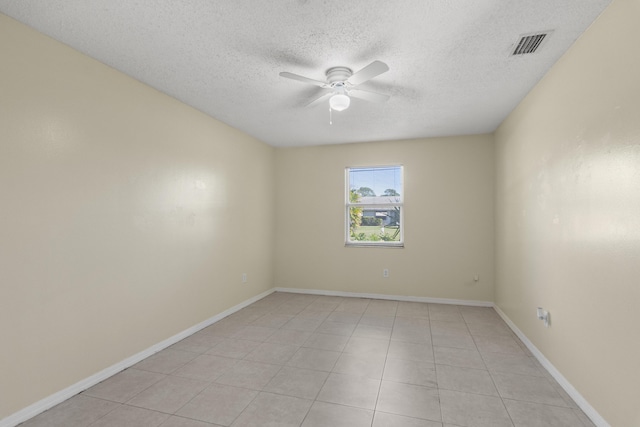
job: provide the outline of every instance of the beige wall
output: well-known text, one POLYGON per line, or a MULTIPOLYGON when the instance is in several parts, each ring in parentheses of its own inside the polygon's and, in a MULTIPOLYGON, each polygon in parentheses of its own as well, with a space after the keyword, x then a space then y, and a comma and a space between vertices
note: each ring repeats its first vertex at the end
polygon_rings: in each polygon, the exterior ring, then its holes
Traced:
POLYGON ((0 15, 0 204, 0 414, 2 418, 272 287, 274 199, 273 173, 274 149, 206 116, 146 86, 0 15), (248 272, 249 283, 241 285, 241 272, 248 272))
POLYGON ((640 38, 640 1, 616 0, 580 39, 500 127, 496 135, 496 192, 497 304, 612 426, 640 426, 640 409, 638 405, 640 374, 640 59, 637 42, 640 38), (551 311, 552 326, 547 329, 534 317, 537 304, 551 311))
POLYGON ((0 247, 0 419, 273 286, 484 301, 494 300, 494 191, 495 187, 496 300, 499 306, 594 407, 614 426, 640 425, 640 413, 635 401, 640 375, 639 303, 640 249, 640 61, 634 41, 640 39, 640 2, 616 0, 501 126, 494 137, 489 135, 275 150, 1 15, 0 19, 0 247), (405 249, 344 248, 344 167, 389 164, 405 165, 405 249), (552 327, 546 330, 533 314, 538 304, 551 311, 552 327), (241 272, 248 272, 249 284, 240 284, 241 272), (382 268, 390 269, 390 278, 382 278, 382 268))
POLYGON ((493 231, 493 145, 491 135, 476 136, 280 149, 276 153, 277 223, 275 285, 283 287, 469 300, 493 301, 494 264, 493 231), (405 248, 377 248, 345 247, 345 181, 345 166, 404 164, 405 192, 405 248), (382 268, 389 268, 390 278, 382 278, 382 268), (478 283, 472 282, 475 274, 481 276, 478 283))

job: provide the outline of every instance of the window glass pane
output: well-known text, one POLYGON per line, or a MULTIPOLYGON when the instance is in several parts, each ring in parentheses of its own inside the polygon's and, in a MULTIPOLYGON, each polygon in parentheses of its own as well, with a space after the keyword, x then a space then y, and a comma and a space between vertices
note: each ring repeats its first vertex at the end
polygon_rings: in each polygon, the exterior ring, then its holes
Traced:
POLYGON ((390 167, 349 168, 350 203, 373 204, 380 204, 397 203, 401 202, 402 185, 401 166, 394 166, 390 167))
POLYGON ((375 208, 371 208, 352 206, 348 208, 349 210, 349 242, 400 242, 401 233, 400 226, 400 218, 401 208, 397 206, 382 206, 375 208))

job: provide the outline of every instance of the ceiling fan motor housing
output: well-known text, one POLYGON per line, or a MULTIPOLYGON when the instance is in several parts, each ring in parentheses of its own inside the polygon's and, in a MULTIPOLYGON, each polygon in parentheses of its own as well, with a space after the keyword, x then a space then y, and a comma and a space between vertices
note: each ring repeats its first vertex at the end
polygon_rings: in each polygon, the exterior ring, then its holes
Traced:
POLYGON ((344 67, 338 66, 340 67, 334 67, 330 68, 326 71, 327 81, 331 84, 339 82, 343 82, 352 76, 353 72, 350 68, 344 67))

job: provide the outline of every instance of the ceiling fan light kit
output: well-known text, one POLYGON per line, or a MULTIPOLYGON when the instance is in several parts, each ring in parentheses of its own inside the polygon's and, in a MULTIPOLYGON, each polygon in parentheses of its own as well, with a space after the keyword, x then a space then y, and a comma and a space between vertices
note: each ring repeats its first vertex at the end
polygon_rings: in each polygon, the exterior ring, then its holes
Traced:
POLYGON ((374 61, 354 74, 351 69, 347 67, 341 66, 329 68, 326 72, 326 81, 324 82, 287 72, 281 72, 280 76, 291 79, 318 86, 331 92, 323 94, 306 105, 310 107, 321 103, 328 99, 331 110, 339 111, 343 111, 350 106, 351 97, 357 98, 372 102, 384 102, 391 97, 388 95, 356 88, 361 84, 389 70, 389 67, 384 63, 380 61, 374 61))
POLYGON ((330 101, 330 107, 331 109, 339 112, 344 110, 348 108, 350 104, 350 99, 347 95, 343 94, 336 94, 331 97, 329 103, 330 101))

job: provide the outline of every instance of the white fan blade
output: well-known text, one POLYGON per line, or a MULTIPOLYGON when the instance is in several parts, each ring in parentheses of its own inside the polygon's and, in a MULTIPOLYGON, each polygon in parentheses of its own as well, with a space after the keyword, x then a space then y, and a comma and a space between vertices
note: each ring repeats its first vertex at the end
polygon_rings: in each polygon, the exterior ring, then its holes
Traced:
POLYGON ((333 92, 329 92, 324 94, 307 104, 306 107, 313 107, 329 99, 334 93, 333 92))
POLYGON ((351 76, 347 81, 349 83, 354 86, 356 86, 365 82, 389 70, 389 67, 384 63, 380 61, 373 61, 373 62, 351 76))
POLYGON ((281 72, 278 74, 282 77, 300 81, 302 82, 311 84, 322 87, 329 87, 327 83, 302 76, 288 72, 281 72))
POLYGON ((368 91, 360 89, 352 89, 348 91, 349 96, 356 98, 365 100, 371 102, 383 102, 387 101, 390 97, 390 95, 383 94, 375 92, 368 91))

